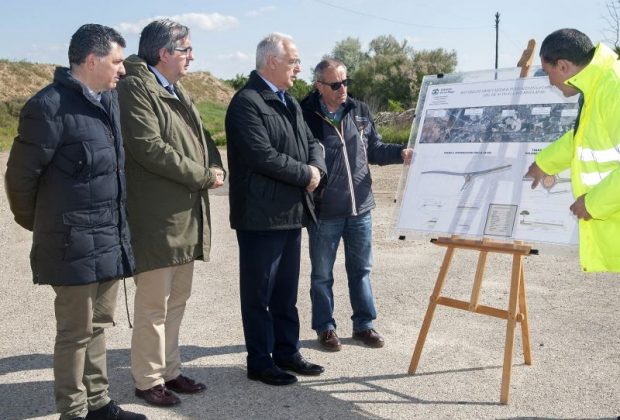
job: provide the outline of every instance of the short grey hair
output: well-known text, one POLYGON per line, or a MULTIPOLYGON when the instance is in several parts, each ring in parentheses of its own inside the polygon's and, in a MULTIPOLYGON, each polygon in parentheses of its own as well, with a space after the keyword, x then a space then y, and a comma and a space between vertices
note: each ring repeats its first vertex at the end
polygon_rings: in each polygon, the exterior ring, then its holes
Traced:
POLYGON ((346 73, 347 69, 345 64, 341 61, 332 57, 324 57, 316 66, 313 73, 314 77, 314 81, 324 81, 323 76, 326 70, 333 68, 343 68, 346 73))
POLYGON ((159 63, 159 50, 164 47, 170 54, 174 54, 174 49, 178 46, 179 42, 189 36, 189 28, 177 22, 167 19, 159 19, 150 23, 142 30, 139 43, 138 56, 144 59, 149 65, 154 66, 159 63))
POLYGON ((284 53, 284 42, 287 41, 292 43, 293 39, 291 36, 281 33, 274 32, 269 34, 259 42, 256 52, 256 69, 260 70, 266 67, 267 63, 267 59, 269 55, 280 56, 284 53))

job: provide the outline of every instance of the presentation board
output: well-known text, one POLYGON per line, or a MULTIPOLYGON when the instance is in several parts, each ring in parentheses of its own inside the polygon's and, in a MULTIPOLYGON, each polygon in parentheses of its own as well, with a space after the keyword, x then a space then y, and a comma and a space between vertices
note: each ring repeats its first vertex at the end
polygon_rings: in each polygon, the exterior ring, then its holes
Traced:
POLYGON ((395 224, 396 234, 403 235, 412 232, 462 235, 468 237, 486 237, 503 240, 520 240, 561 244, 576 244, 578 239, 577 220, 568 209, 574 200, 568 171, 547 178, 535 189, 531 189, 531 180, 524 177, 537 152, 572 128, 578 112, 577 95, 566 99, 557 88, 551 86, 546 76, 519 78, 517 69, 498 72, 459 73, 424 77, 408 147, 414 147, 414 158, 404 174, 398 194, 399 208, 395 224))

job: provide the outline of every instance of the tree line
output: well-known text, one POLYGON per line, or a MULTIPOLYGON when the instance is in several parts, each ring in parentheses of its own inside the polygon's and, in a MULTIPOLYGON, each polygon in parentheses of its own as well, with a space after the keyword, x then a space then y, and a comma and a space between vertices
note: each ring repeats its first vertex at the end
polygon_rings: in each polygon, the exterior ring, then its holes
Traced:
MULTIPOLYGON (((382 35, 372 40, 367 49, 363 49, 359 38, 348 37, 337 43, 328 55, 341 61, 348 67, 348 77, 353 80, 349 86, 349 94, 368 103, 373 111, 400 111, 415 107, 423 77, 429 74, 450 73, 455 70, 457 63, 457 55, 455 51, 447 51, 441 48, 430 50, 416 50, 405 40, 399 42, 393 35, 382 35)), ((300 100, 313 90, 313 86, 302 79, 297 79, 288 93, 300 100)), ((236 89, 240 89, 247 81, 249 75, 237 74, 234 78, 224 81, 236 89)))

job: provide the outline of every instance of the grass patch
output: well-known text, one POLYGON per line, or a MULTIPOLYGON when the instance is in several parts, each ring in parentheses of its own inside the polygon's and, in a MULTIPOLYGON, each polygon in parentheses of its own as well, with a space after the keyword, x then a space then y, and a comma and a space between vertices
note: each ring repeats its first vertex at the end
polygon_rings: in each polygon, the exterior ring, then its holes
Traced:
POLYGON ((207 101, 196 104, 196 105, 200 113, 204 126, 208 129, 217 145, 222 146, 226 144, 225 125, 225 116, 228 105, 207 101))
MULTIPOLYGON (((220 146, 226 144, 226 140, 224 122, 227 105, 207 101, 196 104, 204 124, 212 135, 215 142, 220 146)), ((7 102, 0 102, 0 151, 5 151, 9 150, 17 133, 19 113, 25 102, 19 101, 9 101, 7 102)))
POLYGON ((25 102, 13 100, 14 101, 0 102, 0 151, 5 151, 9 150, 17 133, 18 122, 19 118, 19 113, 25 102))

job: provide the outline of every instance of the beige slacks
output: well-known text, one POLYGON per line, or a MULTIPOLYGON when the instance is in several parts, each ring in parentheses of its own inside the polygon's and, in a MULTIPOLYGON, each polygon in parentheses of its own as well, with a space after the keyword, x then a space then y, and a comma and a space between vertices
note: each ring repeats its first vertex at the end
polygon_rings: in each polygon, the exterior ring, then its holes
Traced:
POLYGON ((136 287, 134 310, 134 324, 131 347, 131 369, 136 388, 141 390, 145 390, 175 378, 180 374, 181 364, 179 345, 179 332, 187 301, 191 294, 194 261, 186 264, 158 269, 138 274, 134 276, 136 287))
POLYGON ((85 416, 88 409, 95 410, 105 406, 109 401, 104 328, 114 325, 114 318, 119 280, 109 281, 78 286, 53 286, 56 296, 54 304, 57 329, 54 350, 53 370, 56 407, 62 420, 72 418, 85 416))

